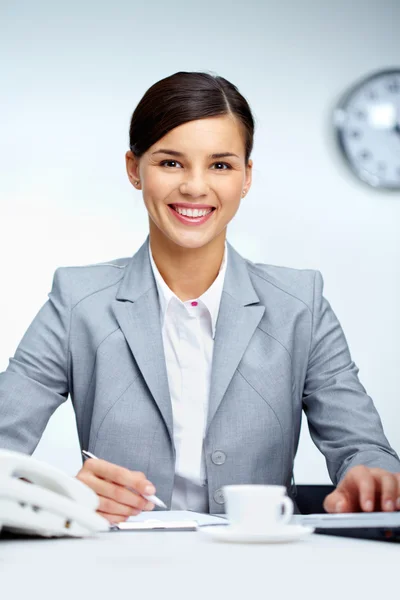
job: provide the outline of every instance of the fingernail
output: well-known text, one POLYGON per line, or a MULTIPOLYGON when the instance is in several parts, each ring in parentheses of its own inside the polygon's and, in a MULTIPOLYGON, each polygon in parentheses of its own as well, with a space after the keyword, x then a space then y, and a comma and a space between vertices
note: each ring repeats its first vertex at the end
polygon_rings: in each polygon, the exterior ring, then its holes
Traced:
POLYGON ((368 511, 372 511, 373 507, 373 504, 371 500, 369 500, 365 502, 365 510, 368 511))
POLYGON ((153 495, 155 493, 155 489, 153 485, 147 485, 144 490, 144 493, 147 495, 153 495))
POLYGON ((397 497, 396 506, 397 510, 400 510, 400 496, 398 499, 397 497))
POLYGON ((340 502, 337 502, 335 509, 336 509, 336 512, 341 512, 342 508, 343 510, 344 505, 342 501, 338 501, 340 502))
POLYGON ((385 502, 385 509, 388 511, 393 511, 394 509, 394 505, 393 501, 389 500, 385 502))

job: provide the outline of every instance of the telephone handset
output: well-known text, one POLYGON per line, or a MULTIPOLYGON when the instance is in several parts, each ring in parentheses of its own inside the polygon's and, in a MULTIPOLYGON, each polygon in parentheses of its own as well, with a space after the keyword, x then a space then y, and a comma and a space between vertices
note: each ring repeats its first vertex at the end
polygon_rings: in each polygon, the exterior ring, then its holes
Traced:
POLYGON ((46 537, 82 537, 100 531, 108 531, 109 522, 96 513, 99 501, 95 492, 76 478, 71 477, 54 467, 25 454, 7 450, 0 450, 0 528, 11 532, 38 535, 46 537))

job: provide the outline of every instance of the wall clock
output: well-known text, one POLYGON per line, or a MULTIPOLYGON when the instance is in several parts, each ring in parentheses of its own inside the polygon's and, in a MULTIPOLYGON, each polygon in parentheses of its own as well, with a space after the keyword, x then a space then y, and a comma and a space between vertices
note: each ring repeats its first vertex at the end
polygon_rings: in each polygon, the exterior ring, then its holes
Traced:
POLYGON ((400 191, 400 67, 396 69, 381 70, 370 75, 355 83, 340 99, 334 111, 334 123, 339 147, 348 165, 359 179, 376 188, 382 188, 400 191))

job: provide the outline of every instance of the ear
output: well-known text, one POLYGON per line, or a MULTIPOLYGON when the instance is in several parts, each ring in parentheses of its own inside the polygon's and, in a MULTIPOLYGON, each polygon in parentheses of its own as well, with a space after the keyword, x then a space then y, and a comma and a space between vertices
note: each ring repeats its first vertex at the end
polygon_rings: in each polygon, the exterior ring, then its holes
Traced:
POLYGON ((139 160, 130 150, 125 153, 126 169, 129 180, 133 186, 137 189, 141 189, 140 177, 139 168, 139 160))
POLYGON ((252 174, 253 162, 250 158, 246 167, 245 177, 244 186, 243 184, 244 195, 247 195, 252 183, 252 174))

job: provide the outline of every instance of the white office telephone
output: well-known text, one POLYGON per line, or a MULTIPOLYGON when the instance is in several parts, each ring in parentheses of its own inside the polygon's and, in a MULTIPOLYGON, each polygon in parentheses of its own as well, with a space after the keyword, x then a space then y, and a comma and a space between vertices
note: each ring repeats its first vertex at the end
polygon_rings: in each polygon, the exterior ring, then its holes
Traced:
POLYGON ((56 468, 25 454, 6 450, 0 450, 0 530, 47 537, 83 537, 99 531, 107 531, 109 527, 108 521, 95 512, 98 505, 98 498, 95 492, 80 481, 67 475, 56 468))

